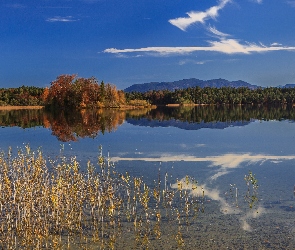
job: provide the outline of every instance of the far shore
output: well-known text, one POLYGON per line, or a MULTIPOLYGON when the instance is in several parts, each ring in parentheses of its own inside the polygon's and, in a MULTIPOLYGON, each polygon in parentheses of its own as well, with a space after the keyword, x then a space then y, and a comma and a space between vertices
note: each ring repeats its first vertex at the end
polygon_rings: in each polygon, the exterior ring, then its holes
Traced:
POLYGON ((45 107, 43 106, 0 106, 0 110, 13 110, 28 109, 41 109, 45 107))

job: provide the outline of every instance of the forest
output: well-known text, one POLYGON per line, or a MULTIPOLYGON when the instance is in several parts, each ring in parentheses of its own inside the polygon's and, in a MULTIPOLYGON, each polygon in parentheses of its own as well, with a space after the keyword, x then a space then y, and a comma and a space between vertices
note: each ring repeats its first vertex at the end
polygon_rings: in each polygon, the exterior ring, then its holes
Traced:
POLYGON ((18 88, 0 88, 0 106, 37 106, 41 105, 40 106, 44 105, 44 102, 42 96, 43 96, 44 88, 36 87, 32 87, 22 86, 18 88))
POLYGON ((150 105, 160 105, 175 104, 184 105, 205 104, 209 105, 213 104, 218 105, 242 105, 246 104, 257 105, 271 105, 286 104, 293 105, 295 102, 295 88, 285 88, 273 87, 250 89, 246 87, 235 88, 231 87, 214 88, 208 87, 202 88, 198 87, 183 89, 179 89, 172 91, 165 90, 149 91, 144 93, 138 92, 133 92, 129 93, 122 90, 118 90, 116 86, 109 83, 99 82, 95 77, 87 78, 76 77, 78 75, 61 75, 51 82, 50 87, 43 88, 30 86, 22 86, 18 88, 0 88, 0 106, 45 106, 54 109, 58 108, 67 109, 100 108, 120 108, 128 106, 135 106, 146 107, 150 105))
POLYGON ((286 88, 272 87, 252 89, 246 87, 234 88, 230 87, 214 88, 206 87, 204 88, 196 87, 194 88, 180 89, 173 91, 151 91, 143 93, 137 92, 126 93, 126 100, 140 99, 145 100, 154 105, 181 104, 179 105, 192 104, 217 104, 221 105, 225 104, 232 105, 249 104, 253 105, 264 104, 270 105, 277 104, 289 104, 293 105, 295 101, 295 88, 286 88))

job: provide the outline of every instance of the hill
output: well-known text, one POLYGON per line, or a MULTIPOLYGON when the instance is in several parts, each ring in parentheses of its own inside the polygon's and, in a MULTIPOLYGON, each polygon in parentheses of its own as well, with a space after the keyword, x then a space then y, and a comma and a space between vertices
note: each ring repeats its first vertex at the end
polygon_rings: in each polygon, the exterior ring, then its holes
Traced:
POLYGON ((226 87, 232 87, 236 88, 243 87, 247 87, 251 89, 255 89, 260 87, 259 86, 250 84, 246 82, 241 80, 235 81, 230 81, 223 79, 202 80, 194 78, 190 78, 172 82, 154 82, 139 84, 135 84, 129 87, 124 90, 126 92, 140 92, 142 93, 147 92, 151 90, 166 90, 173 91, 177 89, 185 89, 191 87, 197 87, 197 86, 201 88, 208 87, 213 87, 217 88, 226 87))

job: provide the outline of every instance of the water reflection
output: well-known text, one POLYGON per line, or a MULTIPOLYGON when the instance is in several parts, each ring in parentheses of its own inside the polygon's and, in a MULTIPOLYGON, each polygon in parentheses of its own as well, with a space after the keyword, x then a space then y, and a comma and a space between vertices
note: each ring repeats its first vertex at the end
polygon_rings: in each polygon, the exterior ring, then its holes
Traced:
MULTIPOLYGON (((234 169, 241 169, 245 166, 252 168, 256 165, 264 169, 270 163, 277 164, 278 171, 282 166, 278 162, 295 161, 295 155, 275 155, 259 154, 245 153, 237 154, 224 154, 215 156, 199 157, 190 155, 176 154, 168 154, 160 155, 156 157, 151 155, 144 157, 112 157, 112 161, 132 161, 136 162, 140 161, 149 162, 168 162, 176 164, 183 162, 194 162, 198 163, 205 162, 206 167, 210 169, 207 178, 198 182, 198 187, 202 188, 193 189, 192 184, 186 185, 186 177, 172 184, 171 188, 177 188, 181 181, 182 187, 189 191, 191 196, 200 197, 204 191, 207 200, 218 202, 219 210, 221 214, 225 216, 233 215, 238 218, 240 228, 245 231, 251 232, 257 229, 257 222, 255 222, 266 214, 274 210, 270 211, 260 202, 266 198, 264 193, 259 194, 255 189, 258 187, 252 180, 250 174, 245 176, 246 183, 239 179, 237 183, 231 184, 227 187, 228 181, 231 181, 232 176, 224 182, 225 179, 219 180, 224 175, 232 173, 234 169)), ((266 190, 271 193, 272 198, 276 197, 274 190, 266 190)), ((198 174, 198 165, 195 165, 196 171, 198 174)), ((282 185, 275 185, 276 189, 282 185)), ((271 181, 273 186, 275 181, 271 181)), ((264 181, 259 179, 259 182, 264 181)))
POLYGON ((39 126, 43 126, 44 122, 44 111, 41 109, 22 109, 20 110, 0 110, 0 126, 4 127, 9 126, 17 126, 23 128, 29 128, 39 126))
MULTIPOLYGON (((239 217, 240 225, 243 230, 251 232, 252 228, 249 222, 252 219, 256 219, 260 217, 266 213, 266 209, 260 205, 259 205, 253 209, 246 209, 243 206, 239 207, 237 201, 234 204, 226 199, 219 189, 215 188, 210 188, 204 183, 199 185, 203 189, 193 189, 191 184, 186 185, 186 177, 180 180, 183 188, 189 191, 191 196, 197 197, 201 197, 203 191, 207 198, 207 199, 211 200, 218 201, 220 208, 220 212, 225 215, 235 215, 239 217)), ((174 183, 171 187, 177 189, 178 183, 174 183)))
POLYGON ((93 138, 100 134, 107 132, 113 132, 125 121, 133 125, 153 127, 175 127, 188 130, 196 130, 204 128, 221 129, 232 126, 245 126, 256 120, 295 120, 294 108, 286 106, 272 107, 237 106, 233 107, 225 106, 198 106, 194 107, 182 107, 174 108, 162 107, 155 109, 121 110, 114 109, 98 110, 83 110, 72 112, 57 111, 53 113, 41 109, 35 110, 0 110, 0 124, 2 127, 9 126, 17 126, 23 128, 28 128, 38 126, 42 126, 51 129, 53 135, 57 137, 60 141, 76 141, 80 138, 88 137, 93 138))
POLYGON ((258 154, 256 155, 248 153, 243 154, 227 154, 215 156, 201 157, 197 157, 188 155, 178 154, 180 155, 172 154, 174 155, 167 154, 161 155, 157 157, 138 157, 134 158, 126 157, 112 157, 112 161, 139 161, 162 162, 176 162, 180 161, 191 162, 210 162, 209 167, 220 167, 218 172, 218 177, 216 174, 210 178, 213 180, 217 179, 220 176, 229 172, 229 170, 240 167, 242 163, 246 163, 251 164, 259 162, 263 163, 263 162, 268 160, 272 161, 276 163, 281 160, 295 160, 295 155, 288 155, 284 156, 278 155, 266 155, 258 154), (220 172, 223 174, 219 174, 220 172))
POLYGON ((81 110, 80 112, 64 113, 65 112, 57 113, 44 113, 46 123, 45 127, 49 127, 52 131, 52 135, 56 136, 60 141, 77 141, 78 138, 83 138, 88 137, 92 138, 96 137, 99 133, 103 134, 106 132, 112 132, 116 130, 124 121, 124 113, 113 110, 104 110, 106 111, 98 110, 81 110))
MULTIPOLYGON (((110 156, 122 173, 126 171, 135 176, 146 178, 152 185, 160 165, 162 171, 169 173, 169 185, 176 185, 175 181, 188 174, 198 181, 198 188, 192 195, 202 196, 205 192, 204 207, 205 213, 199 213, 197 222, 193 226, 190 238, 186 238, 197 245, 194 249, 222 249, 221 245, 233 249, 262 249, 266 248, 280 249, 283 244, 288 249, 294 249, 295 242, 294 233, 294 221, 290 220, 294 211, 294 178, 295 174, 294 163, 295 157, 293 144, 295 136, 294 124, 288 121, 294 121, 294 109, 287 107, 248 107, 240 106, 232 108, 224 106, 200 106, 198 107, 172 108, 160 108, 153 110, 115 110, 95 111, 85 110, 75 113, 49 113, 42 111, 0 111, 0 125, 5 126, 18 126, 24 128, 38 126, 43 126, 51 130, 53 135, 63 141, 76 140, 87 137, 97 137, 97 141, 86 139, 70 145, 75 149, 71 153, 81 156, 85 162, 97 159, 97 146, 102 145, 110 152, 110 156), (251 209, 244 197, 248 190, 243 178, 250 168, 258 176, 259 184, 258 203, 251 209), (242 126, 244 127, 213 131, 205 128, 224 128, 229 126, 242 126), (171 126, 184 129, 160 128, 150 129, 149 126, 171 126), (256 122, 258 120, 289 120, 284 122, 256 122), (128 123, 121 127, 119 131, 102 136, 99 135, 115 131, 124 123, 128 123), (187 131, 187 129, 203 129, 196 131, 187 131), (135 127, 131 124, 143 125, 135 127)), ((16 136, 4 136, 3 140, 9 138, 9 144, 15 141, 22 143, 34 132, 38 132, 36 137, 43 133, 43 129, 22 131, 3 128, 3 136, 7 131, 16 136)), ((55 140, 52 144, 55 151, 59 143, 55 140)), ((40 145, 40 139, 35 144, 40 145)), ((50 134, 46 130, 46 136, 50 134)))

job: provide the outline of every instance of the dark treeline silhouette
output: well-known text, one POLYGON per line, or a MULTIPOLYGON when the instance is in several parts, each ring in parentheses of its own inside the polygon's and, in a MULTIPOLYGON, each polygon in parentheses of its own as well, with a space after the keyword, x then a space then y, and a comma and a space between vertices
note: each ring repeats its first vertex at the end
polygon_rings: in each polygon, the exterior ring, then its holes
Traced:
POLYGON ((153 91, 144 92, 146 93, 136 92, 126 93, 126 100, 128 101, 136 99, 140 99, 145 100, 154 105, 181 104, 226 104, 230 105, 241 104, 255 104, 253 105, 262 104, 289 104, 293 105, 295 102, 295 88, 282 88, 274 87, 251 89, 244 87, 237 88, 229 87, 216 88, 206 87, 204 88, 196 87, 194 88, 181 89, 172 91, 165 90, 153 91))
POLYGON ((0 106, 35 106, 44 105, 43 98, 42 98, 44 90, 44 88, 29 86, 31 87, 25 86, 20 86, 22 87, 14 88, 0 88, 0 106))

